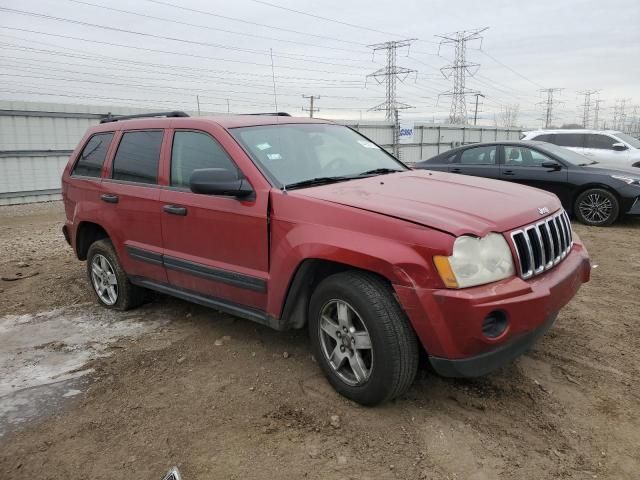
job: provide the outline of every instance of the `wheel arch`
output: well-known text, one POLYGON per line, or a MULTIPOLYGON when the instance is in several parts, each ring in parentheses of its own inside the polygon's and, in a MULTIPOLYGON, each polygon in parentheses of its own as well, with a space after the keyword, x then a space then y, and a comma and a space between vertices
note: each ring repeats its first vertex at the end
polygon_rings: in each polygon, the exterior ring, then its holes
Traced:
MULTIPOLYGON (((297 267, 288 285, 279 321, 280 329, 301 328, 307 324, 307 312, 312 293, 317 285, 323 280, 331 275, 346 271, 360 271, 375 275, 391 287, 392 282, 380 273, 344 263, 320 258, 308 258, 301 261, 297 267)), ((394 296, 395 292, 391 289, 394 296)))
POLYGON ((620 196, 616 190, 610 186, 605 184, 599 183, 591 183, 582 185, 578 188, 574 190, 573 194, 572 194, 570 207, 571 209, 571 214, 575 215, 575 204, 579 196, 586 191, 592 189, 602 189, 607 191, 615 197, 618 202, 620 209, 622 206, 622 200, 620 196))
POLYGON ((89 247, 96 241, 110 237, 106 229, 97 223, 89 221, 82 221, 78 226, 76 230, 75 243, 75 249, 76 255, 79 260, 86 260, 89 247))

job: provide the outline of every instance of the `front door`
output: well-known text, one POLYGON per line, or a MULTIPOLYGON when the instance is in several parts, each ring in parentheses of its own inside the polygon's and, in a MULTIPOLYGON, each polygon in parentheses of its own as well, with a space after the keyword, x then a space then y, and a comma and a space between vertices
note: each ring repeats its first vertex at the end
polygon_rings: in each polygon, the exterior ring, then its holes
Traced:
POLYGON ((198 293, 214 300, 221 300, 261 310, 266 310, 266 294, 268 270, 268 226, 267 221, 268 189, 258 189, 254 184, 255 197, 241 200, 231 197, 191 193, 189 186, 189 179, 194 169, 215 168, 237 171, 238 167, 218 141, 209 133, 196 130, 177 130, 173 131, 168 187, 162 190, 160 196, 162 207, 162 228, 164 243, 164 261, 170 285, 184 291, 198 293))
POLYGON ((504 145, 504 160, 501 170, 500 178, 504 180, 510 181, 542 189, 556 194, 565 206, 570 200, 570 187, 567 181, 568 177, 568 171, 565 166, 546 155, 536 150, 530 148, 513 145, 504 145), (545 162, 555 162, 562 168, 558 169, 548 168, 541 166, 545 162))
POLYGON ((621 150, 615 150, 613 146, 615 144, 621 143, 619 140, 605 134, 586 134, 586 140, 584 154, 590 161, 596 161, 600 163, 616 165, 627 165, 630 154, 629 149, 621 150))

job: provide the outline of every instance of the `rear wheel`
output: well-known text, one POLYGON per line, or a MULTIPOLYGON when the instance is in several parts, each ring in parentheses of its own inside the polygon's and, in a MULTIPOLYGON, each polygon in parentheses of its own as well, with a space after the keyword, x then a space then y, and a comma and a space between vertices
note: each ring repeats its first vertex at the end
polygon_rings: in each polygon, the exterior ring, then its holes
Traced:
POLYGON ((87 256, 87 273, 90 284, 100 304, 107 308, 121 310, 127 310, 143 304, 145 292, 142 288, 131 284, 126 274, 121 267, 112 244, 107 238, 93 243, 89 248, 87 256))
POLYGON ((594 226, 608 226, 615 222, 619 214, 619 203, 616 197, 610 192, 604 189, 598 188, 594 188, 582 192, 577 198, 575 203, 574 210, 577 219, 584 224, 594 226))
POLYGON ((391 399, 405 392, 414 380, 418 366, 419 350, 416 337, 404 313, 396 301, 389 286, 377 276, 364 272, 344 272, 328 277, 319 284, 311 298, 309 313, 309 332, 314 353, 329 381, 339 393, 363 405, 375 405, 391 399))

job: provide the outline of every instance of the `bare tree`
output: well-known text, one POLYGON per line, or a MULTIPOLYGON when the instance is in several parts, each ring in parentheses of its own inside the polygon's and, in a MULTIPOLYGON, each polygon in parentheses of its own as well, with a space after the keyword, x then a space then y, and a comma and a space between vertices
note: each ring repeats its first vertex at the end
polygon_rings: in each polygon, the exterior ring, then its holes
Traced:
POLYGON ((498 121, 500 125, 505 128, 514 128, 516 127, 519 111, 519 104, 501 105, 501 110, 499 115, 499 119, 498 121))

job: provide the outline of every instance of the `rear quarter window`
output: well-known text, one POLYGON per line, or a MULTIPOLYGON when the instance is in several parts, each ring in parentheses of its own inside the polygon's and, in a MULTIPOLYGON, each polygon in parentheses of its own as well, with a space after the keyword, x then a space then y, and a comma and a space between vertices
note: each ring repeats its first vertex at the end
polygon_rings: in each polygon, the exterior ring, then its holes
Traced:
POLYGON ((72 172, 73 176, 100 177, 102 169, 108 149, 111 143, 113 136, 113 132, 94 134, 86 143, 72 172))

